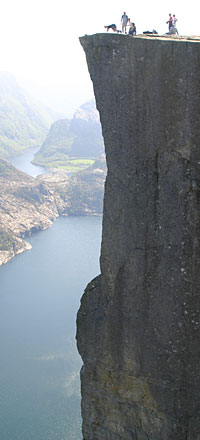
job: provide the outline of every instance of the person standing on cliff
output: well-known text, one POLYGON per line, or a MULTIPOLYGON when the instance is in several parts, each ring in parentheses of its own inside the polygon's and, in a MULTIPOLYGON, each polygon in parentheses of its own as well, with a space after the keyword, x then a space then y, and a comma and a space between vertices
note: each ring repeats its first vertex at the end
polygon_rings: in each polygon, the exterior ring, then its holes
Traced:
POLYGON ((169 33, 170 31, 170 30, 173 25, 173 18, 170 12, 169 14, 169 19, 166 23, 168 24, 169 28, 169 33))
POLYGON ((174 13, 173 16, 172 23, 175 28, 176 28, 176 24, 178 19, 176 17, 174 13))
POLYGON ((121 18, 122 28, 122 33, 125 33, 126 35, 127 31, 126 30, 128 22, 128 15, 127 17, 126 12, 124 12, 121 18))

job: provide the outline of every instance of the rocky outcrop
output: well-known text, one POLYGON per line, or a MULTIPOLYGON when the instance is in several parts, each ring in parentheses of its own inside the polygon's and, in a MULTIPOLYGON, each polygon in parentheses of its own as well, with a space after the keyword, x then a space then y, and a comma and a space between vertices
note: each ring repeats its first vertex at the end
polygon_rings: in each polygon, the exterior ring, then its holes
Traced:
POLYGON ((75 174, 71 176, 70 180, 68 193, 68 197, 70 201, 70 206, 68 210, 68 215, 102 215, 103 209, 104 184, 107 170, 106 166, 105 157, 103 156, 96 160, 92 166, 85 170, 75 174))
POLYGON ((44 184, 40 181, 16 169, 7 162, 1 159, 0 162, 0 184, 1 188, 0 199, 0 264, 3 264, 10 260, 13 256, 30 248, 30 244, 23 239, 34 232, 48 228, 59 214, 59 210, 66 208, 58 195, 57 200, 53 192, 44 184))
POLYGON ((60 214, 80 216, 85 215, 102 215, 103 209, 104 186, 107 169, 104 155, 102 157, 96 160, 93 165, 82 171, 75 173, 68 177, 64 171, 60 171, 56 169, 51 173, 39 176, 38 176, 37 180, 45 184, 54 196, 60 214))
POLYGON ((105 189, 101 262, 101 275, 89 284, 83 296, 78 314, 77 327, 78 348, 84 363, 81 374, 82 394, 83 439, 91 440, 200 440, 200 301, 199 297, 200 275, 200 115, 200 42, 158 38, 134 38, 124 35, 98 34, 81 38, 81 43, 85 51, 101 121, 106 151, 108 171, 105 189))

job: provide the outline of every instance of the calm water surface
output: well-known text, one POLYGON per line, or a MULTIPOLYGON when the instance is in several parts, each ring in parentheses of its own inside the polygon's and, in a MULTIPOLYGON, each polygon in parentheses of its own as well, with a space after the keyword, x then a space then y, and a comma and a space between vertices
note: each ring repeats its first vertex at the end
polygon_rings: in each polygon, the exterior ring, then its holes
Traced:
POLYGON ((0 439, 5 440, 81 440, 81 432, 79 371, 81 363, 75 344, 75 321, 81 295, 87 283, 99 273, 99 258, 101 234, 101 217, 63 217, 58 219, 50 229, 36 234, 29 240, 34 248, 16 257, 10 262, 0 268, 0 352, 1 356, 0 377, 0 439))
POLYGON ((30 148, 22 155, 16 156, 7 160, 14 166, 20 170, 34 177, 41 174, 46 174, 47 172, 44 167, 37 166, 32 164, 31 162, 34 157, 34 155, 38 150, 38 148, 30 148))

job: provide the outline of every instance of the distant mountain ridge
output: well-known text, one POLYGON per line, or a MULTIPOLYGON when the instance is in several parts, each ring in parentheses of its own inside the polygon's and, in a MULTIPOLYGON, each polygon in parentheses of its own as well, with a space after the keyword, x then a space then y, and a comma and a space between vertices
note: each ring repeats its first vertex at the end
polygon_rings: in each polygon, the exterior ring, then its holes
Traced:
POLYGON ((33 163, 49 168, 63 168, 70 172, 81 170, 86 168, 94 163, 95 158, 100 157, 104 152, 104 146, 98 112, 96 108, 94 99, 82 104, 75 112, 72 119, 56 119, 60 117, 51 109, 49 109, 35 101, 29 95, 19 84, 15 77, 11 74, 6 72, 0 72, 0 157, 6 159, 20 154, 30 147, 36 147, 40 148, 35 157, 33 163))
POLYGON ((51 112, 28 96, 18 84, 15 78, 12 74, 4 72, 0 72, 0 157, 7 158, 19 154, 28 148, 33 147, 40 146, 44 140, 47 134, 53 119, 51 112))
POLYGON ((52 124, 49 132, 42 146, 35 156, 33 163, 50 168, 55 167, 60 165, 64 167, 68 162, 69 160, 80 158, 85 159, 90 158, 94 159, 101 156, 104 151, 104 145, 98 111, 96 109, 94 100, 90 100, 79 107, 71 120, 67 119, 62 119, 57 121, 52 124))

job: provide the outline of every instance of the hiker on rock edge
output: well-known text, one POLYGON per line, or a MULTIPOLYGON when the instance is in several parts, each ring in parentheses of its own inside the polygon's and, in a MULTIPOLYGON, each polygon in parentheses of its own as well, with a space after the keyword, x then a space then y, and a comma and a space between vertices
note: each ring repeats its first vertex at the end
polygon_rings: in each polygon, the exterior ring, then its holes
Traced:
POLYGON ((128 15, 127 17, 126 12, 124 12, 121 18, 122 28, 122 33, 127 33, 126 29, 128 22, 128 15))
POLYGON ((170 31, 171 26, 172 28, 173 23, 173 19, 171 13, 169 13, 169 20, 165 23, 168 24, 169 28, 169 33, 170 31))

